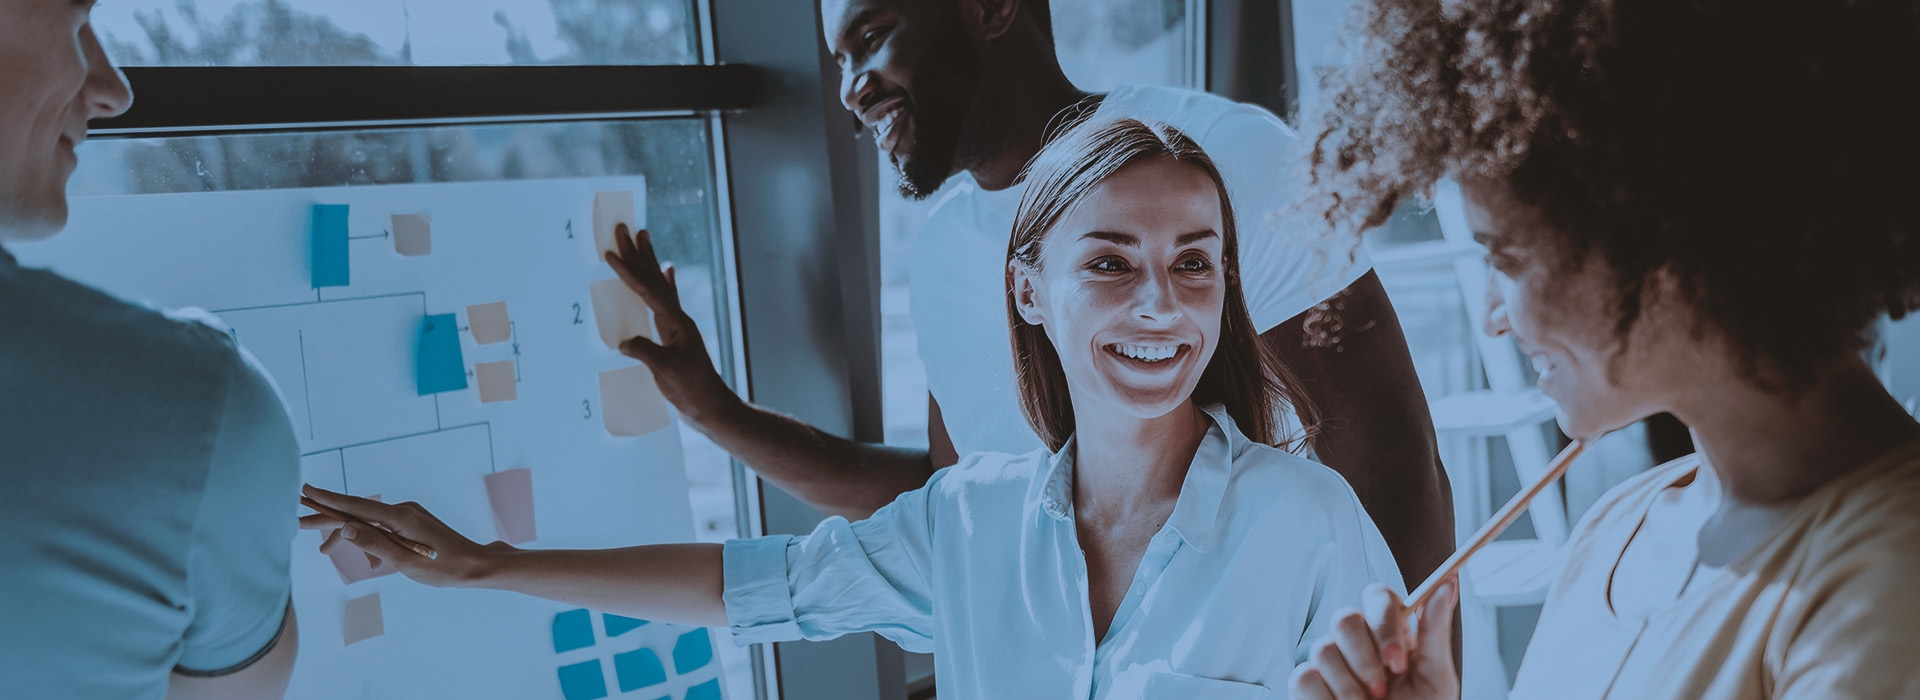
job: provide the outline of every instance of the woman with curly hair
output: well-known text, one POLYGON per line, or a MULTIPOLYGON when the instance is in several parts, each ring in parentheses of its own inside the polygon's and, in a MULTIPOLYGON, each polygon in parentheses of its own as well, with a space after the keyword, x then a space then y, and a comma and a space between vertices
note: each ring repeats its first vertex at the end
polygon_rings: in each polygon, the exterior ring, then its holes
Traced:
MULTIPOLYGON (((1403 201, 1457 181, 1473 231, 1490 251, 1487 333, 1512 335, 1535 366, 1566 434, 1589 438, 1665 411, 1689 425, 1701 453, 1655 469, 1611 491, 1576 528, 1512 692, 1515 698, 1920 698, 1920 601, 1920 427, 1881 385, 1859 354, 1871 323, 1920 306, 1920 129, 1920 6, 1912 0, 1804 0, 1757 5, 1739 0, 1372 0, 1363 6, 1359 58, 1342 76, 1320 124, 1314 162, 1318 214, 1348 230, 1377 226, 1403 201)), ((1444 589, 1437 603, 1413 612, 1387 590, 1370 591, 1364 612, 1349 612, 1291 679, 1295 698, 1456 698, 1460 687, 1447 643, 1457 591, 1444 589)))

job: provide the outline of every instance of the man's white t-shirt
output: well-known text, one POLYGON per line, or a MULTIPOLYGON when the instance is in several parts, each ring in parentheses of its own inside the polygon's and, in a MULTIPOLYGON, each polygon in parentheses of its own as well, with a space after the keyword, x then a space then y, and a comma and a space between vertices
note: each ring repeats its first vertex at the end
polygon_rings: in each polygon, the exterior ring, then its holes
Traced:
MULTIPOLYGON (((985 451, 1023 454, 1044 446, 1022 415, 1013 368, 1004 283, 1007 246, 1023 186, 992 192, 980 189, 969 176, 960 175, 943 188, 916 241, 910 275, 912 316, 930 390, 941 409, 944 424, 959 455, 985 451)), ((1105 95, 1093 119, 1126 117, 1169 124, 1195 140, 1217 164, 1233 202, 1240 242, 1243 291, 1255 326, 1265 332, 1346 288, 1372 267, 1370 261, 1351 239, 1307 228, 1291 213, 1305 151, 1302 139, 1268 110, 1200 92, 1156 86, 1123 86, 1105 95)))

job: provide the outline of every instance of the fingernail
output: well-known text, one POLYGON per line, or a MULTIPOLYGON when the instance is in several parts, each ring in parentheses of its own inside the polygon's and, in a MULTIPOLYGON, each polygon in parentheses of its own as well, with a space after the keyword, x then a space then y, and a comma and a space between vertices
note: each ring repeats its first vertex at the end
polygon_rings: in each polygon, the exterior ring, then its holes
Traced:
POLYGON ((1403 674, 1406 670, 1407 664, 1406 651, 1400 643, 1395 642, 1386 646, 1383 654, 1385 663, 1393 674, 1403 674))
POLYGON ((352 540, 356 540, 359 533, 357 525, 352 524, 347 524, 342 529, 342 535, 345 539, 352 540))
POLYGON ((1387 687, 1385 681, 1374 681, 1368 688, 1370 696, 1377 699, 1383 699, 1386 695, 1387 687))

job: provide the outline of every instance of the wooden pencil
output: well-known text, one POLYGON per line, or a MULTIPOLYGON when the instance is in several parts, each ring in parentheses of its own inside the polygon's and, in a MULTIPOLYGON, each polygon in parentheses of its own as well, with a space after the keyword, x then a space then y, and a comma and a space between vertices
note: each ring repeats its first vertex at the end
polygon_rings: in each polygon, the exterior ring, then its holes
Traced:
POLYGON ((1534 483, 1514 496, 1485 524, 1474 534, 1409 596, 1407 607, 1408 611, 1416 611, 1426 604, 1440 582, 1459 573, 1468 559, 1494 540, 1518 518, 1531 501, 1562 476, 1585 448, 1588 440, 1575 440, 1550 462, 1545 474, 1534 483))

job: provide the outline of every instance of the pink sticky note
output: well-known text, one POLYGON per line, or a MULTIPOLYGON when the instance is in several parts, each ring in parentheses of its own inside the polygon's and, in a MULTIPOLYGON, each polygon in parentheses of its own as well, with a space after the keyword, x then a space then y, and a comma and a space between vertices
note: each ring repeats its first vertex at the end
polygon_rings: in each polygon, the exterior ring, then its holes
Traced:
POLYGON ((595 193, 593 213, 594 234, 598 256, 616 250, 617 224, 627 224, 630 236, 634 231, 644 227, 643 212, 637 211, 635 193, 631 191, 611 191, 595 193))
POLYGON ((404 256, 423 256, 431 254, 431 219, 423 214, 397 214, 392 216, 392 232, 395 251, 404 256))
POLYGON ((634 337, 652 338, 651 313, 644 300, 618 279, 604 279, 590 283, 589 289, 596 325, 604 344, 610 349, 618 350, 622 342, 634 337))
POLYGON ((536 529, 530 469, 518 468, 490 474, 484 478, 498 534, 502 540, 511 544, 518 544, 535 540, 537 536, 536 529))
POLYGON ((476 381, 482 403, 492 403, 517 399, 517 386, 515 380, 515 369, 513 360, 495 362, 481 363, 475 364, 476 381))
POLYGON ((344 644, 349 645, 384 634, 384 622, 379 594, 376 593, 347 601, 344 612, 343 627, 344 644))
POLYGON ((657 387, 648 368, 642 365, 625 369, 601 372, 599 379, 603 424, 612 436, 630 437, 648 434, 665 427, 670 423, 666 402, 657 387))
MULTIPOLYGON (((396 569, 383 560, 375 567, 366 553, 350 541, 339 539, 339 529, 329 531, 327 538, 338 540, 328 555, 340 576, 344 584, 350 585, 361 581, 397 573, 396 569)), ((376 494, 368 497, 372 500, 381 501, 380 495, 376 494)))

